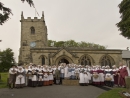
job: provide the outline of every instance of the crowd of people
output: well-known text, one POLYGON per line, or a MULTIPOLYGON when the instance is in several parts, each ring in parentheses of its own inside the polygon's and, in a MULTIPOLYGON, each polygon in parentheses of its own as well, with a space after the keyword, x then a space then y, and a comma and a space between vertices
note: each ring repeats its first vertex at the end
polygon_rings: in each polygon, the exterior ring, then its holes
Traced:
POLYGON ((10 89, 17 88, 22 88, 26 86, 32 87, 43 86, 47 86, 55 84, 60 85, 58 84, 62 84, 62 80, 65 79, 67 79, 78 80, 80 85, 83 86, 87 86, 91 84, 97 86, 111 86, 109 87, 118 86, 124 87, 126 86, 125 81, 125 76, 128 76, 129 72, 129 68, 121 63, 120 63, 118 68, 116 65, 112 65, 112 69, 109 65, 105 66, 101 66, 97 65, 93 66, 85 65, 87 66, 72 64, 68 64, 62 63, 57 66, 56 65, 50 66, 46 65, 40 66, 42 65, 37 65, 30 63, 29 65, 23 66, 11 66, 13 67, 9 69, 9 82, 8 80, 9 87, 10 89))

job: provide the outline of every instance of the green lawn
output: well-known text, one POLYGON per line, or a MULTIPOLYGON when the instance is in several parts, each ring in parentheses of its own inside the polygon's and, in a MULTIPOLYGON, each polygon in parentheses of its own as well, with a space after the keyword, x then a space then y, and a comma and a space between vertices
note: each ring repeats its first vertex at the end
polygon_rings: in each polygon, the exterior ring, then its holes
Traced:
POLYGON ((0 73, 1 75, 0 88, 6 88, 7 86, 7 81, 8 73, 4 72, 6 73, 0 73))
POLYGON ((104 93, 103 93, 99 96, 97 97, 100 98, 122 98, 119 94, 119 92, 123 91, 127 91, 126 90, 125 88, 113 88, 113 89, 104 93))

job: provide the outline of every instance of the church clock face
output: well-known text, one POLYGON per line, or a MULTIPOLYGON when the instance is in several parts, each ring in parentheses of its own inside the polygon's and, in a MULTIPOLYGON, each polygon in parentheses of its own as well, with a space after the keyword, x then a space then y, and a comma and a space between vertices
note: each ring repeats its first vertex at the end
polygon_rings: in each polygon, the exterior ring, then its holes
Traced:
POLYGON ((36 46, 36 43, 35 42, 31 42, 30 45, 32 48, 36 46))

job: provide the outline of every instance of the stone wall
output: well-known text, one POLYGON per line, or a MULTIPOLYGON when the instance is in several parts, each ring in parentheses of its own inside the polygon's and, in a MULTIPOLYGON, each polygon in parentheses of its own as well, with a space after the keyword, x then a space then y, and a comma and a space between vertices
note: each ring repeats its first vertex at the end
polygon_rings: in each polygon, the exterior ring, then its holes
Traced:
POLYGON ((60 59, 64 58, 68 60, 70 63, 81 64, 81 62, 80 61, 83 56, 86 55, 90 57, 92 65, 100 65, 102 57, 106 55, 110 57, 111 60, 113 65, 114 65, 114 64, 118 66, 119 62, 122 61, 121 52, 120 50, 114 51, 107 50, 103 51, 82 51, 78 52, 80 51, 74 51, 76 52, 70 51, 72 52, 65 50, 67 49, 58 49, 57 47, 57 51, 55 48, 54 50, 52 49, 48 50, 50 49, 45 50, 47 49, 40 49, 42 50, 38 49, 40 50, 34 49, 34 50, 32 49, 31 51, 33 59, 33 63, 38 64, 42 64, 42 62, 40 56, 44 56, 45 58, 46 65, 47 64, 49 64, 49 58, 50 60, 50 64, 52 65, 56 64, 57 65, 60 60, 60 59))

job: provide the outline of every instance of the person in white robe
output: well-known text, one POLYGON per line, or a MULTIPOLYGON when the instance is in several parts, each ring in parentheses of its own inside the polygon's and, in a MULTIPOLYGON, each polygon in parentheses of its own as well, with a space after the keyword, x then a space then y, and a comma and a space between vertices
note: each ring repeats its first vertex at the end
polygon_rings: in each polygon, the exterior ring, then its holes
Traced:
POLYGON ((37 75, 37 71, 34 69, 32 69, 32 85, 30 86, 35 87, 37 86, 37 78, 38 80, 37 75))
POLYGON ((75 79, 77 79, 78 81, 79 77, 79 69, 77 65, 75 68, 74 74, 75 72, 75 79))
MULTIPOLYGON (((104 78, 105 74, 104 73, 104 69, 100 68, 102 67, 100 66, 98 66, 98 70, 100 83, 101 86, 104 86, 104 78)), ((106 66, 101 66, 103 67, 104 67, 106 66)))
POLYGON ((33 86, 32 85, 32 66, 29 66, 29 68, 27 72, 28 84, 29 87, 33 86))
POLYGON ((53 71, 51 67, 50 66, 48 71, 49 73, 49 84, 52 85, 53 83, 54 78, 53 77, 53 71))
POLYGON ((79 82, 80 86, 84 86, 85 81, 84 80, 84 71, 85 70, 81 69, 80 69, 79 73, 80 71, 79 76, 79 82))
POLYGON ((38 74, 38 86, 43 86, 43 71, 39 69, 38 74))
POLYGON ((84 71, 84 86, 88 86, 89 82, 89 74, 88 76, 87 71, 84 71))
POLYGON ((49 77, 48 66, 45 66, 43 70, 43 76, 44 74, 43 81, 43 85, 45 86, 49 86, 50 85, 49 82, 49 77))
POLYGON ((17 73, 16 76, 16 80, 15 85, 16 83, 16 88, 22 88, 23 87, 25 83, 24 70, 22 67, 18 67, 17 73))
POLYGON ((70 78, 68 76, 68 65, 65 65, 65 66, 64 70, 65 68, 64 78, 66 79, 70 78))
POLYGON ((110 86, 108 87, 113 87, 114 83, 113 73, 112 72, 112 68, 111 70, 109 65, 107 65, 105 71, 105 85, 110 86))
POLYGON ((86 67, 84 69, 87 73, 89 81, 89 83, 92 83, 90 69, 89 71, 89 66, 87 64, 86 67))
POLYGON ((68 70, 68 78, 71 79, 72 69, 71 65, 69 65, 68 70))
POLYGON ((16 76, 17 70, 16 66, 12 66, 9 70, 9 78, 8 83, 9 81, 8 85, 9 83, 9 89, 13 89, 15 86, 16 76))
POLYGON ((96 66, 93 66, 92 75, 93 85, 98 86, 100 86, 100 80, 98 70, 96 66))

